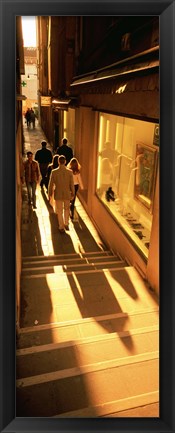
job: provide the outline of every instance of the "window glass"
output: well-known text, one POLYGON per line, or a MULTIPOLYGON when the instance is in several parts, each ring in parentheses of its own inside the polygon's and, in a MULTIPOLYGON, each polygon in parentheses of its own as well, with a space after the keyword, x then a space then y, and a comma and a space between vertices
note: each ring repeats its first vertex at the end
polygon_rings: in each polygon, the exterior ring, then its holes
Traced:
POLYGON ((148 257, 152 220, 152 213, 155 183, 157 155, 157 147, 155 144, 155 125, 154 123, 112 115, 105 113, 99 113, 99 120, 98 156, 97 171, 97 195, 107 207, 125 232, 141 250, 146 257, 148 257))
POLYGON ((76 110, 68 108, 70 109, 67 111, 63 111, 63 136, 67 138, 68 139, 68 143, 72 148, 74 151, 75 131, 75 111, 76 110))

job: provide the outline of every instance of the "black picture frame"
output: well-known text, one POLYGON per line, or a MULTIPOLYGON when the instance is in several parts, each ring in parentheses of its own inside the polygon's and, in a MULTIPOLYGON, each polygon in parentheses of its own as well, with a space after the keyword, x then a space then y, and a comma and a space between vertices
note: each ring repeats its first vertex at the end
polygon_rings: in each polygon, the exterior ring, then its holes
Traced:
POLYGON ((175 432, 175 417, 174 413, 175 401, 174 397, 175 389, 174 369, 175 361, 175 327, 174 323, 175 309, 173 286, 175 282, 174 265, 175 252, 174 248, 175 232, 173 226, 175 219, 174 192, 175 178, 175 153, 173 147, 175 141, 174 127, 175 115, 174 54, 175 0, 135 1, 131 0, 113 1, 60 1, 35 0, 25 1, 1 0, 0 5, 1 59, 1 133, 0 156, 1 193, 0 230, 1 235, 0 242, 0 276, 1 282, 0 289, 1 323, 0 327, 1 337, 0 343, 1 347, 0 386, 1 392, 0 415, 0 431, 5 432, 73 432, 121 432, 175 432), (160 19, 160 179, 160 277, 161 284, 160 296, 160 418, 107 418, 81 419, 15 418, 15 78, 15 16, 22 15, 120 15, 158 15, 160 19))

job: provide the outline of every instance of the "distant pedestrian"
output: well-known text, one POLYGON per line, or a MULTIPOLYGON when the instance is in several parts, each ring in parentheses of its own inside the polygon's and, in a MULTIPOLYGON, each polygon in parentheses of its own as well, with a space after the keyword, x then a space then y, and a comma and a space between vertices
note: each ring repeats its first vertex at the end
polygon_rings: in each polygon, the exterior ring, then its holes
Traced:
POLYGON ((31 113, 29 108, 28 108, 25 114, 26 124, 27 122, 27 127, 31 126, 30 125, 31 113))
POLYGON ((28 196, 28 203, 29 205, 33 204, 33 208, 36 209, 36 190, 37 184, 39 180, 39 166, 37 161, 33 160, 33 153, 30 151, 28 151, 27 154, 27 159, 24 163, 24 172, 27 190, 28 196))
POLYGON ((70 200, 74 198, 75 191, 72 171, 65 166, 66 162, 66 159, 64 155, 60 155, 58 161, 59 163, 59 167, 51 171, 50 179, 48 187, 48 193, 49 201, 51 200, 54 192, 55 206, 55 211, 57 215, 60 233, 64 233, 65 229, 69 231, 69 222, 70 200))
POLYGON ((80 172, 81 166, 78 161, 75 157, 73 157, 67 166, 67 167, 71 169, 73 173, 74 185, 75 189, 75 193, 74 197, 71 201, 70 208, 70 215, 71 219, 74 219, 74 215, 75 201, 76 197, 79 187, 82 189, 84 189, 84 188, 80 172))
POLYGON ((36 117, 33 109, 31 107, 30 114, 30 125, 32 122, 33 128, 34 130, 35 127, 35 121, 36 117))
POLYGON ((46 177, 48 165, 52 162, 52 152, 48 149, 46 148, 47 144, 47 143, 44 139, 41 143, 42 148, 38 150, 37 151, 35 155, 35 160, 38 161, 41 175, 42 179, 41 178, 40 185, 42 189, 44 184, 47 188, 47 182, 46 177))
POLYGON ((60 155, 64 155, 66 159, 66 165, 68 164, 73 156, 73 152, 71 147, 66 143, 68 142, 67 138, 63 138, 62 141, 62 142, 61 146, 58 146, 56 150, 56 154, 60 155))

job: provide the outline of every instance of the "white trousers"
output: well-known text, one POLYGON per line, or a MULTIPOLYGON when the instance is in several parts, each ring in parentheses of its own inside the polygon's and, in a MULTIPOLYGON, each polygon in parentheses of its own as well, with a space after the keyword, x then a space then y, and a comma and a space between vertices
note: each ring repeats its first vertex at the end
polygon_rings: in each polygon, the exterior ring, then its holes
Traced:
POLYGON ((57 214, 58 219, 59 229, 64 229, 64 225, 68 225, 69 221, 70 209, 70 200, 55 200, 55 211, 57 214))

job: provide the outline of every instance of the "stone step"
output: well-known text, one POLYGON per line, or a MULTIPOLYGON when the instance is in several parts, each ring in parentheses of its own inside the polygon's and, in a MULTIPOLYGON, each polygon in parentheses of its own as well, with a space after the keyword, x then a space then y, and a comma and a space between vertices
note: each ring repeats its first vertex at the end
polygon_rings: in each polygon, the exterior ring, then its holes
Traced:
POLYGON ((114 254, 109 250, 98 250, 100 251, 89 252, 75 253, 63 253, 52 255, 47 256, 43 255, 37 256, 23 256, 22 259, 22 263, 39 261, 54 260, 62 260, 62 258, 67 259, 71 259, 85 257, 97 256, 101 257, 106 256, 113 256, 114 254))
POLYGON ((22 268, 22 272, 25 272, 26 270, 35 269, 45 269, 57 266, 61 266, 59 267, 66 265, 77 265, 86 264, 87 262, 85 258, 82 258, 79 257, 75 258, 68 259, 64 258, 60 259, 43 260, 27 262, 23 263, 22 268))
POLYGON ((159 321, 158 310, 157 308, 153 309, 146 309, 130 314, 124 313, 112 314, 75 320, 65 322, 61 322, 35 326, 20 328, 17 343, 18 350, 32 347, 36 347, 44 345, 49 345, 73 341, 75 342, 90 338, 105 338, 112 333, 118 334, 119 333, 131 332, 135 329, 140 328, 144 329, 148 326, 157 326, 159 321))
POLYGON ((16 413, 17 417, 36 417, 50 417, 57 416, 72 411, 84 409, 90 406, 96 407, 98 405, 108 405, 113 402, 145 395, 148 393, 157 393, 159 388, 159 366, 158 351, 136 355, 114 360, 115 359, 86 366, 80 366, 72 368, 20 379, 16 383, 17 387, 16 394, 16 413))
POLYGON ((110 360, 124 358, 126 357, 145 353, 155 351, 159 349, 159 340, 158 325, 122 332, 106 334, 101 338, 101 336, 94 336, 76 341, 72 340, 62 343, 54 343, 17 350, 16 355, 16 378, 18 379, 47 373, 60 370, 80 367, 98 363, 103 363, 110 360))
POLYGON ((123 417, 132 418, 130 417, 139 418, 155 418, 159 417, 159 391, 154 391, 132 397, 129 397, 108 403, 99 405, 91 406, 81 409, 64 413, 63 414, 54 416, 53 418, 86 418, 103 417, 118 418, 116 417, 125 418, 123 417))
POLYGON ((86 259, 80 257, 70 258, 63 258, 65 257, 57 259, 55 258, 53 258, 40 260, 26 261, 23 263, 22 264, 22 270, 33 268, 43 267, 49 267, 57 265, 71 264, 76 264, 87 263, 86 259))
POLYGON ((32 263, 34 264, 36 262, 48 262, 53 260, 53 261, 57 260, 78 259, 82 258, 82 255, 79 253, 74 252, 76 253, 65 253, 45 255, 40 255, 26 256, 22 256, 22 266, 28 263, 32 263))
POLYGON ((82 259, 81 258, 78 262, 76 261, 73 263, 69 261, 61 262, 60 264, 56 263, 51 265, 49 263, 48 267, 46 264, 39 266, 39 265, 32 267, 27 267, 25 268, 23 267, 21 275, 24 276, 28 276, 51 273, 57 273, 84 272, 93 272, 97 270, 110 269, 115 269, 119 268, 120 269, 126 266, 128 266, 126 262, 117 260, 105 261, 100 262, 94 260, 92 263, 87 263, 87 261, 82 259))
MULTIPOLYGON (((95 265, 91 264, 77 265, 72 266, 60 265, 52 267, 31 268, 31 270, 27 269, 22 270, 21 276, 22 282, 26 278, 30 278, 30 279, 34 278, 38 279, 39 278, 45 278, 46 274, 50 274, 50 279, 56 279, 58 285, 60 277, 70 276, 74 274, 78 275, 81 274, 89 281, 91 280, 90 275, 94 275, 95 280, 99 279, 99 275, 109 270, 109 271, 113 272, 122 271, 126 268, 132 268, 125 262, 116 262, 95 264, 95 265)), ((60 282, 61 284, 61 279, 60 282)))
POLYGON ((150 307, 155 307, 158 305, 156 296, 148 290, 147 286, 136 270, 131 267, 127 267, 120 269, 115 269, 53 273, 35 275, 29 276, 23 276, 21 280, 21 303, 22 313, 20 319, 20 327, 24 327, 33 326, 36 321, 40 324, 47 324, 62 321, 69 321, 75 319, 102 316, 112 314, 125 312, 129 315, 133 312, 150 307))
POLYGON ((65 266, 77 264, 76 265, 95 263, 110 263, 117 262, 122 263, 123 261, 117 256, 99 256, 95 256, 67 258, 62 257, 60 258, 56 258, 54 257, 49 259, 49 258, 41 260, 29 261, 25 261, 22 266, 23 271, 25 269, 37 267, 46 267, 60 265, 67 265, 65 266))
MULTIPOLYGON (((93 256, 110 256, 108 257, 116 255, 111 251, 113 250, 102 250, 100 251, 91 251, 81 252, 82 257, 88 257, 86 258, 93 256)), ((120 257, 119 254, 115 254, 119 257, 120 257)))

